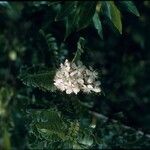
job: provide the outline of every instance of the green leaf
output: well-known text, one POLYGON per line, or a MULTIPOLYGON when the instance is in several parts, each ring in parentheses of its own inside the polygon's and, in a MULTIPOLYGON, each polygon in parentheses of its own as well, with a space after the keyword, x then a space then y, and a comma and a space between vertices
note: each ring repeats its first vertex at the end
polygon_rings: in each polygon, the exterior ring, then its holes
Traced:
POLYGON ((119 1, 119 2, 122 7, 123 8, 127 11, 139 17, 140 15, 138 10, 132 1, 119 1))
POLYGON ((80 135, 78 139, 78 142, 83 145, 87 147, 85 148, 88 148, 92 146, 94 142, 94 140, 93 135, 92 137, 93 131, 89 128, 85 128, 85 127, 80 130, 80 132, 81 130, 80 135))
POLYGON ((65 1, 67 2, 63 2, 65 3, 61 5, 61 8, 57 15, 55 19, 55 21, 62 20, 67 16, 69 15, 75 10, 76 6, 76 2, 71 2, 73 1, 69 2, 65 1))
POLYGON ((82 138, 84 139, 80 139, 79 142, 80 143, 87 146, 91 146, 93 143, 93 139, 90 135, 86 135, 82 138))
POLYGON ((33 135, 41 141, 41 139, 45 141, 45 139, 48 143, 52 143, 58 140, 64 140, 66 136, 66 132, 68 129, 65 124, 64 119, 61 115, 61 113, 55 108, 49 108, 51 109, 41 110, 31 110, 30 113, 30 117, 32 118, 31 129, 30 136, 33 135))
POLYGON ((52 91, 52 92, 56 90, 56 89, 53 83, 55 81, 53 81, 55 73, 55 70, 51 70, 41 66, 33 66, 35 67, 26 68, 22 68, 22 69, 19 76, 20 80, 25 84, 29 86, 37 87, 42 90, 45 91, 52 91))
MULTIPOLYGON (((66 18, 66 30, 64 40, 65 41, 70 34, 74 31, 75 31, 75 25, 72 17, 70 16, 66 18)), ((75 19, 74 18, 74 20, 75 20, 75 19)))
POLYGON ((23 8, 24 7, 22 3, 17 3, 15 2, 11 3, 13 2, 9 3, 11 2, 7 3, 9 4, 6 12, 8 16, 9 17, 14 20, 19 19, 19 18, 21 14, 21 12, 23 8))
POLYGON ((61 132, 64 131, 65 127, 65 125, 59 113, 60 112, 58 112, 54 110, 45 110, 47 111, 42 111, 40 112, 40 116, 37 117, 39 117, 38 121, 39 120, 36 124, 36 126, 40 131, 40 132, 44 133, 48 131, 50 135, 51 134, 56 134, 61 137, 64 136, 65 136, 64 133, 61 132))
POLYGON ((102 14, 108 18, 112 23, 115 28, 121 33, 122 33, 122 25, 121 18, 121 14, 119 10, 116 6, 113 1, 103 1, 102 3, 101 10, 102 14))
POLYGON ((70 15, 69 14, 67 18, 66 19, 66 32, 65 39, 69 36, 71 32, 76 31, 78 31, 82 29, 87 27, 92 21, 93 16, 95 12, 96 6, 96 2, 81 2, 76 6, 76 10, 75 8, 70 15))
POLYGON ((110 7, 110 11, 111 17, 110 18, 115 27, 116 27, 121 34, 122 34, 122 25, 121 18, 121 14, 119 10, 116 6, 113 1, 109 1, 110 7))
POLYGON ((4 106, 2 107, 7 107, 7 106, 9 103, 11 99, 14 94, 13 89, 9 87, 5 86, 6 87, 1 87, 0 90, 0 103, 4 106))
POLYGON ((77 30, 80 30, 88 26, 91 22, 95 12, 96 6, 96 2, 85 2, 78 7, 78 11, 79 13, 78 12, 77 26, 77 30))
POLYGON ((85 44, 85 39, 82 37, 80 37, 78 42, 77 45, 77 50, 73 59, 72 62, 76 62, 80 60, 81 59, 81 55, 83 52, 83 48, 85 44))
POLYGON ((8 133, 7 129, 4 130, 3 141, 3 145, 5 150, 11 150, 11 146, 10 137, 9 131, 8 133))
POLYGON ((0 6, 1 6, 9 8, 10 6, 9 2, 5 1, 0 1, 0 6))
POLYGON ((58 0, 59 1, 47 1, 48 5, 49 6, 62 2, 58 0))
POLYGON ((103 35, 102 26, 100 19, 97 12, 96 11, 93 17, 93 21, 94 25, 98 32, 99 36, 103 39, 103 35))
POLYGON ((103 14, 109 18, 111 21, 111 17, 110 6, 109 2, 105 1, 102 1, 101 3, 101 7, 100 12, 102 12, 102 14, 103 14))

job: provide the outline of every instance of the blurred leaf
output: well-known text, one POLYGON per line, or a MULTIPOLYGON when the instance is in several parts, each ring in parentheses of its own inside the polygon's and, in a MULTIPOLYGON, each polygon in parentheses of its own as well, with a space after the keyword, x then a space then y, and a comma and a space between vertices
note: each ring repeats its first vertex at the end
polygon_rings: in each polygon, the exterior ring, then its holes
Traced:
POLYGON ((14 94, 12 89, 11 88, 6 86, 7 87, 1 87, 0 90, 0 101, 4 107, 8 107, 7 106, 11 99, 13 95, 14 94))
MULTIPOLYGON (((72 17, 70 16, 66 18, 66 30, 64 40, 66 40, 69 35, 75 30, 75 25, 72 17)), ((75 17, 75 16, 74 15, 74 17, 75 17)), ((75 20, 75 19, 74 18, 74 20, 75 20)))
POLYGON ((19 18, 21 14, 22 8, 23 10, 23 4, 22 3, 12 2, 10 3, 8 3, 7 10, 7 14, 11 19, 15 20, 19 19, 19 18))
POLYGON ((74 1, 75 2, 71 1, 72 2, 67 1, 65 2, 63 2, 65 3, 61 5, 61 8, 57 15, 55 19, 55 21, 62 20, 67 16, 71 14, 74 10, 76 7, 76 2, 74 1))
POLYGON ((139 17, 140 15, 138 10, 134 4, 133 1, 119 1, 119 2, 124 9, 129 12, 139 17))
POLYGON ((93 137, 92 139, 91 135, 86 134, 82 137, 84 138, 79 139, 79 143, 80 143, 84 145, 91 146, 93 143, 93 137))
POLYGON ((124 118, 124 116, 123 112, 119 112, 114 114, 113 113, 113 118, 118 119, 116 120, 120 120, 124 118))
POLYGON ((94 15, 96 7, 96 2, 80 2, 74 10, 66 19, 66 29, 65 40, 69 35, 70 33, 76 30, 78 31, 82 29, 87 27, 92 21, 92 19, 94 15))
POLYGON ((51 1, 45 1, 49 4, 47 5, 50 6, 58 3, 62 1, 57 0, 59 1, 53 1, 49 2, 51 1))
POLYGON ((3 140, 3 146, 5 150, 11 150, 10 136, 9 132, 5 129, 4 131, 3 140))
POLYGON ((83 4, 79 5, 77 12, 78 13, 77 24, 77 29, 80 30, 83 28, 87 27, 91 22, 95 12, 96 6, 96 2, 83 2, 83 4))
POLYGON ((116 28, 117 28, 120 33, 122 33, 122 25, 121 18, 121 14, 119 10, 116 6, 113 1, 111 1, 109 2, 110 6, 110 12, 111 16, 110 19, 113 23, 116 28))
POLYGON ((60 2, 61 1, 33 1, 33 5, 37 7, 40 7, 42 5, 46 5, 51 6, 60 2))
POLYGON ((121 14, 119 10, 116 6, 113 1, 103 1, 102 4, 101 13, 105 15, 103 16, 106 16, 112 23, 115 28, 121 33, 122 33, 122 25, 121 18, 121 14))
POLYGON ((72 62, 76 62, 80 60, 81 59, 81 55, 83 52, 83 48, 85 44, 85 39, 81 37, 80 37, 78 42, 77 45, 77 50, 73 59, 72 62))
POLYGON ((9 7, 10 7, 8 2, 6 1, 0 1, 0 6, 9 7))
POLYGON ((101 21, 99 17, 97 12, 96 11, 93 17, 93 21, 94 25, 98 32, 99 36, 103 39, 103 34, 101 21))

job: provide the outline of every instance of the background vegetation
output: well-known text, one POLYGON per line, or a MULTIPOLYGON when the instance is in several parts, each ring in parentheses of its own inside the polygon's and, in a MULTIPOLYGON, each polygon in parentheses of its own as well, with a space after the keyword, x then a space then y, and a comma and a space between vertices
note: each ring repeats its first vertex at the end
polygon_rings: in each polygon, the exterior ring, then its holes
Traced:
POLYGON ((58 1, 52 2, 8 2, 4 1, 0 3, 0 149, 35 149, 80 148, 96 149, 129 148, 150 148, 150 85, 149 81, 150 67, 150 30, 150 18, 149 17, 150 5, 149 1, 133 1, 122 1, 117 2, 109 1, 99 1, 91 2, 87 1, 81 2, 62 2, 58 1), (52 72, 66 59, 72 60, 76 52, 81 53, 76 44, 81 44, 83 51, 81 58, 82 62, 87 66, 91 66, 99 72, 102 85, 102 94, 85 94, 81 93, 76 96, 75 94, 67 95, 59 91, 54 91, 52 79, 53 79, 52 72), (85 42, 84 46, 79 42, 80 37, 84 38, 85 42))

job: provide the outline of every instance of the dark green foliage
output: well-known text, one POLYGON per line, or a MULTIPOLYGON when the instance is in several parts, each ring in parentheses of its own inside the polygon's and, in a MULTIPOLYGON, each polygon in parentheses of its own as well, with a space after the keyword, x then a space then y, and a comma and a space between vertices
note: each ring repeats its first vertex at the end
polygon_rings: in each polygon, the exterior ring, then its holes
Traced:
MULTIPOLYGON (((41 140, 43 141, 45 147, 43 148, 56 148, 55 142, 56 144, 57 142, 57 148, 62 148, 66 149, 71 148, 77 149, 75 148, 87 148, 92 145, 93 141, 93 138, 89 136, 91 136, 89 132, 88 130, 88 132, 84 129, 81 128, 80 124, 76 121, 67 120, 61 116, 60 112, 59 112, 55 109, 48 109, 50 110, 35 111, 31 111, 32 115, 31 116, 33 121, 31 127, 30 135, 28 136, 36 136, 35 139, 35 140, 39 140, 37 141, 38 143, 40 139, 41 140), (88 140, 92 140, 92 141, 88 141, 88 140), (92 139, 88 139, 91 138, 92 138, 92 139)), ((35 148, 35 141, 31 141, 33 142, 29 144, 32 148, 35 148)))
POLYGON ((149 12, 150 4, 147 0, 142 2, 136 1, 71 1, 65 2, 61 1, 21 2, 5 2, 0 2, 0 101, 0 149, 8 150, 37 149, 142 149, 150 149, 150 103, 149 99, 150 95, 150 86, 149 82, 150 66, 149 60, 150 56, 149 50, 150 46, 149 41, 150 37, 149 24, 149 12), (80 60, 87 66, 91 66, 99 72, 102 90, 102 94, 86 94, 81 92, 77 95, 73 94, 68 95, 64 92, 59 92, 54 85, 54 76, 61 63, 66 59, 73 62, 80 60), (117 32, 123 35, 116 35, 117 32))
POLYGON ((103 39, 102 27, 101 20, 100 21, 99 16, 97 12, 96 11, 93 17, 93 21, 94 25, 98 32, 99 36, 103 39))
POLYGON ((77 31, 82 29, 88 26, 92 20, 93 15, 94 15, 96 4, 96 2, 79 2, 75 1, 73 2, 64 2, 64 4, 62 4, 61 9, 61 10, 57 15, 55 20, 57 20, 62 19, 66 17, 66 31, 65 40, 70 34, 70 33, 76 30, 77 31))
POLYGON ((81 60, 81 54, 85 51, 83 51, 85 43, 85 39, 81 37, 80 38, 77 44, 77 50, 74 57, 72 61, 73 62, 77 63, 77 61, 81 60))
POLYGON ((114 25, 119 31, 121 34, 122 32, 122 27, 121 16, 120 12, 113 2, 110 2, 109 6, 110 4, 109 9, 110 7, 110 14, 112 15, 108 16, 114 25))
POLYGON ((11 127, 11 118, 9 118, 10 112, 11 111, 9 107, 10 101, 12 100, 13 94, 14 94, 12 89, 9 87, 5 88, 4 87, 0 88, 0 137, 2 137, 2 140, 0 146, 1 148, 9 150, 11 149, 11 143, 9 130, 11 127), (8 110, 10 111, 5 111, 8 110))
MULTIPOLYGON (((103 37, 102 32, 102 28, 101 21, 99 17, 99 15, 103 14, 104 15, 110 19, 116 29, 121 33, 122 33, 122 28, 121 13, 113 1, 106 1, 82 2, 75 1, 73 2, 64 2, 61 6, 60 10, 57 15, 55 19, 55 21, 61 20, 65 19, 66 25, 66 30, 65 39, 74 31, 78 31, 84 28, 85 28, 91 24, 93 19, 94 26, 98 31, 98 33, 102 39, 103 37)), ((120 2, 122 7, 126 10, 135 15, 139 16, 138 10, 137 9, 133 2, 128 1, 126 2, 120 2)))
POLYGON ((44 67, 38 66, 34 66, 36 67, 26 68, 22 68, 19 77, 23 83, 29 86, 37 87, 42 90, 47 91, 54 91, 55 89, 54 84, 53 86, 54 80, 53 82, 54 76, 56 72, 54 69, 50 69, 50 68, 48 69, 44 67))
POLYGON ((121 8, 137 16, 140 16, 139 12, 136 7, 132 1, 120 1, 119 4, 120 2, 120 7, 123 7, 121 8))

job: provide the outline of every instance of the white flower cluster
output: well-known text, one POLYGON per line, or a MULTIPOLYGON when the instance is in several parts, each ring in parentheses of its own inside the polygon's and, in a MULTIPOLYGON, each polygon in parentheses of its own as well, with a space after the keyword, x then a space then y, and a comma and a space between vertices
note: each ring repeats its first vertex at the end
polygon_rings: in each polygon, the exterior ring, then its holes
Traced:
POLYGON ((60 64, 60 69, 58 69, 54 78, 54 85, 59 89, 62 91, 66 91, 67 94, 75 93, 76 94, 80 91, 82 91, 86 93, 90 93, 91 91, 96 92, 101 92, 100 83, 101 82, 95 80, 98 78, 98 73, 91 68, 93 67, 90 67, 90 70, 86 68, 87 67, 83 65, 81 61, 78 61, 77 64, 68 62, 66 59, 64 64, 60 64))

